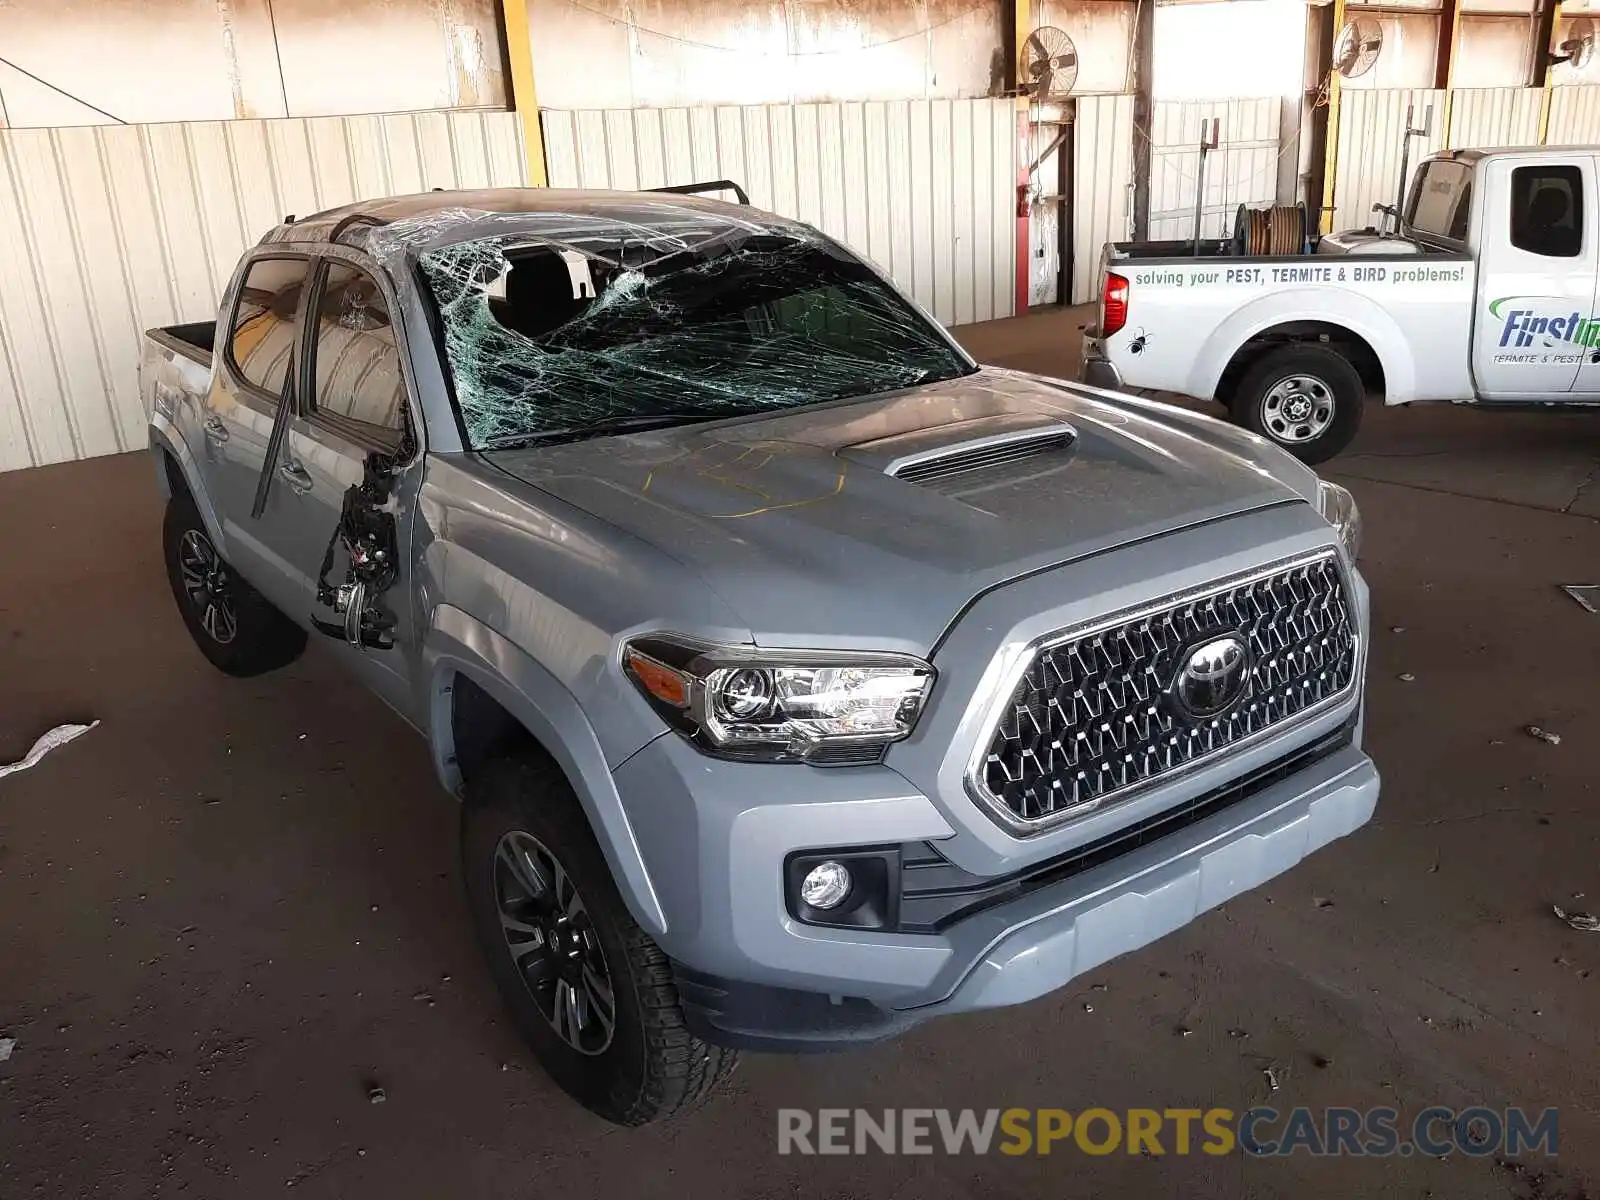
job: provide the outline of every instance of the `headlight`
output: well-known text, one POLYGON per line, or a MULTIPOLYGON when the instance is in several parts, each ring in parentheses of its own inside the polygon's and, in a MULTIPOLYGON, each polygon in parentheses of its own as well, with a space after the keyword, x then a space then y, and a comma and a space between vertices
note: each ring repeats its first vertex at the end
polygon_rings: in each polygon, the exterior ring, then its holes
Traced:
POLYGON ((1352 494, 1339 485, 1319 480, 1319 507, 1322 515, 1338 532, 1348 558, 1352 565, 1356 560, 1359 552, 1362 530, 1359 510, 1352 494))
POLYGON ((668 636, 651 636, 625 644, 622 663, 627 674, 669 724, 708 752, 728 757, 799 761, 861 761, 912 732, 935 675, 929 664, 907 655, 808 651, 760 651, 750 647, 719 646, 668 636))

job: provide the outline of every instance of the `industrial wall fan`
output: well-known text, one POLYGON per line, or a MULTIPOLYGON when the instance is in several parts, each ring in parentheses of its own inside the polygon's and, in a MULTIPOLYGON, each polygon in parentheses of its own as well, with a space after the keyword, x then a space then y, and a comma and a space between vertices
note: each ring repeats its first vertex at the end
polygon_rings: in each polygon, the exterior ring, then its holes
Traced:
POLYGON ((1037 102, 1061 101, 1070 96, 1078 75, 1078 59, 1074 43, 1068 34, 1055 26, 1041 26, 1029 35, 1023 46, 1020 77, 1021 87, 1037 102))
POLYGON ((1383 40, 1382 26, 1375 20, 1361 16, 1346 23, 1340 31, 1334 47, 1333 68, 1344 78, 1355 78, 1366 74, 1376 62, 1382 50, 1383 40))
POLYGON ((1582 70, 1593 58, 1595 31, 1594 22, 1589 17, 1578 17, 1571 21, 1567 29, 1567 35, 1559 45, 1560 53, 1551 56, 1552 63, 1566 62, 1575 70, 1582 70))

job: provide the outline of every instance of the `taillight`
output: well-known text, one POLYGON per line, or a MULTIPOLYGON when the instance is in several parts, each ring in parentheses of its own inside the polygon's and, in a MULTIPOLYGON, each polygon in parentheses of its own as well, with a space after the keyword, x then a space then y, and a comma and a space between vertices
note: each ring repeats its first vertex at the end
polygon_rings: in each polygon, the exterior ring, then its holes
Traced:
POLYGON ((1105 278, 1102 300, 1102 313, 1101 330, 1102 336, 1108 337, 1120 331, 1125 325, 1127 321, 1129 282, 1126 277, 1113 273, 1108 273, 1105 278))

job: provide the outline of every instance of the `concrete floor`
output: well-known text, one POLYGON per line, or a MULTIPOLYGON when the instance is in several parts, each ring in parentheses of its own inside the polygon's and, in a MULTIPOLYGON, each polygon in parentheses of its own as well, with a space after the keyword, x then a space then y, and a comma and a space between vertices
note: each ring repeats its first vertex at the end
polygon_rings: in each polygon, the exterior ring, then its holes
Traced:
MULTIPOLYGON (((1364 563, 1376 606, 1367 739, 1386 781, 1377 821, 1284 877, 1061 993, 1021 1009, 935 1023, 894 1044, 846 1056, 747 1059, 733 1091, 686 1120, 633 1133, 610 1129, 559 1097, 514 1039, 472 945, 456 883, 455 806, 432 782, 421 743, 381 705, 339 676, 319 647, 286 672, 247 683, 220 677, 194 651, 173 610, 159 560, 159 503, 142 454, 0 476, 0 762, 56 721, 99 718, 100 728, 0 786, 0 1032, 18 1043, 0 1072, 0 1197, 156 1196, 477 1197, 692 1195, 739 1197, 1349 1196, 1594 1198, 1600 1174, 1600 938, 1555 920, 1551 903, 1600 909, 1600 624, 1557 588, 1600 578, 1600 415, 1493 415, 1445 408, 1371 412, 1358 442, 1329 472, 1356 490, 1367 522, 1364 563), (1561 1156, 1514 1171, 1482 1158, 1359 1160, 1134 1157, 795 1158, 774 1153, 778 1107, 1248 1106, 1560 1105, 1561 1156), (1563 734, 1559 747, 1527 736, 1530 722, 1563 734)), ((1081 313, 1053 312, 961 332, 984 359, 1070 374, 1081 313)))

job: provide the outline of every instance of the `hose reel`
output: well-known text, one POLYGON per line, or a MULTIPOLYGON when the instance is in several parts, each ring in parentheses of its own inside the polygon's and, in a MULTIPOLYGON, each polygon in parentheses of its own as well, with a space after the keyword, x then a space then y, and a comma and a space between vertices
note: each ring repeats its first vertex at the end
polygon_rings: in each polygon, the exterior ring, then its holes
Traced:
POLYGON ((1305 204, 1301 202, 1294 205, 1281 205, 1263 208, 1250 208, 1242 203, 1237 209, 1232 240, 1233 253, 1240 255, 1298 255, 1306 253, 1309 229, 1305 204))

